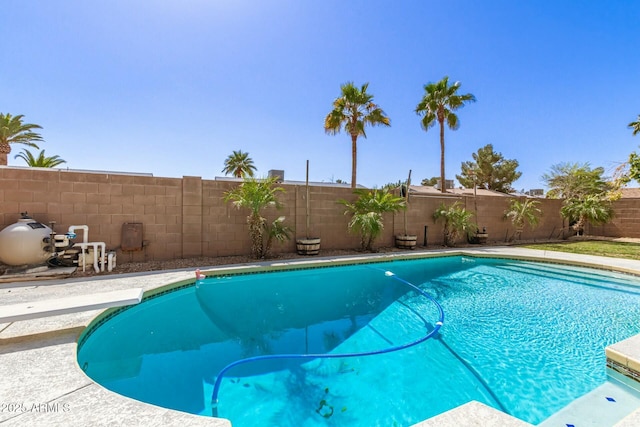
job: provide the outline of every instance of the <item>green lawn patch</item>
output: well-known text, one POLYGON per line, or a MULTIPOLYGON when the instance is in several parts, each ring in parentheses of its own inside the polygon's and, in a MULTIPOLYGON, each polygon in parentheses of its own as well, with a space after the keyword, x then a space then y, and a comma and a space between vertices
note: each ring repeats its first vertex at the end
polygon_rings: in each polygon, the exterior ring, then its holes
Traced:
POLYGON ((640 260, 640 243, 603 241, 579 241, 577 242, 547 243, 523 245, 525 247, 533 249, 554 251, 601 256, 640 260))

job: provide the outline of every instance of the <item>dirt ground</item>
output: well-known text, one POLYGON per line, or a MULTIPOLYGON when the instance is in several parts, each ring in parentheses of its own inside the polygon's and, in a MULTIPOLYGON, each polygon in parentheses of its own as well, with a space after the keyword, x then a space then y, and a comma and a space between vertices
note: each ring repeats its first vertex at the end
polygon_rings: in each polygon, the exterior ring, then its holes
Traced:
MULTIPOLYGON (((168 270, 188 268, 200 268, 214 266, 248 263, 254 263, 258 261, 267 261, 304 258, 312 259, 315 256, 305 256, 292 252, 290 253, 282 253, 273 255, 264 260, 258 260, 248 255, 212 257, 199 257, 179 259, 175 259, 163 261, 129 262, 124 261, 119 257, 116 262, 116 268, 111 272, 107 272, 95 273, 93 268, 86 268, 85 273, 79 269, 70 277, 79 277, 114 274, 132 273, 139 272, 168 270)), ((364 253, 358 249, 346 250, 321 250, 318 257, 341 256, 360 254, 364 253)), ((394 247, 380 247, 376 249, 376 253, 388 253, 392 252, 405 251, 394 247)), ((519 241, 515 243, 493 242, 488 245, 523 244, 534 243, 534 241, 519 241)), ((442 249, 446 247, 435 245, 429 245, 426 249, 442 249)), ((460 244, 457 248, 468 247, 478 247, 478 245, 460 244)), ((424 248, 418 245, 418 249, 424 249, 424 248)))
MULTIPOLYGON (((247 263, 254 263, 258 261, 271 261, 280 259, 313 258, 308 256, 299 255, 295 252, 291 253, 284 253, 273 255, 264 260, 258 260, 250 256, 241 255, 235 256, 207 257, 199 257, 158 261, 136 262, 121 262, 117 258, 116 265, 112 272, 106 272, 95 273, 93 267, 87 266, 86 270, 78 269, 71 277, 101 276, 113 274, 119 274, 152 271, 171 270, 189 268, 204 268, 213 266, 228 265, 247 263)), ((358 254, 363 253, 355 250, 321 250, 319 256, 336 256, 358 254)), ((394 250, 393 248, 381 248, 379 252, 386 252, 394 250)))

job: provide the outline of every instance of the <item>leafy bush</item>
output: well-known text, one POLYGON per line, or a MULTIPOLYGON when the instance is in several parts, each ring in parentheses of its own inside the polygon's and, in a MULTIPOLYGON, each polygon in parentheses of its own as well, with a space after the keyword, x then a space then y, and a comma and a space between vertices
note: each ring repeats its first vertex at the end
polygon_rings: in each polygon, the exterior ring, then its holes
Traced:
POLYGON ((537 225, 542 212, 538 207, 541 202, 525 198, 521 200, 515 198, 510 200, 510 207, 504 212, 505 218, 511 219, 512 223, 516 229, 513 238, 518 238, 519 239, 524 229, 525 224, 528 223, 533 230, 537 225))
POLYGON ((249 227, 249 233, 252 244, 252 254, 259 259, 263 259, 268 255, 274 239, 281 242, 290 238, 292 229, 284 224, 284 216, 279 217, 269 224, 261 212, 268 207, 282 208, 276 194, 285 190, 280 187, 274 187, 277 178, 256 179, 247 177, 239 186, 225 193, 224 200, 233 204, 237 209, 246 208, 251 211, 246 220, 249 227))
POLYGON ((387 190, 383 189, 363 190, 360 189, 353 192, 358 195, 358 199, 352 203, 343 200, 339 202, 346 206, 345 215, 350 214, 352 217, 348 225, 349 231, 360 235, 362 250, 373 251, 373 245, 374 241, 382 232, 384 227, 383 220, 383 214, 387 212, 396 212, 405 208, 404 199, 395 196, 387 190))
POLYGON ((435 222, 441 221, 445 223, 443 229, 444 237, 444 242, 446 246, 454 247, 461 234, 466 232, 468 236, 476 233, 478 229, 477 225, 470 220, 474 214, 462 207, 458 201, 453 204, 448 206, 443 203, 433 212, 433 218, 435 222))

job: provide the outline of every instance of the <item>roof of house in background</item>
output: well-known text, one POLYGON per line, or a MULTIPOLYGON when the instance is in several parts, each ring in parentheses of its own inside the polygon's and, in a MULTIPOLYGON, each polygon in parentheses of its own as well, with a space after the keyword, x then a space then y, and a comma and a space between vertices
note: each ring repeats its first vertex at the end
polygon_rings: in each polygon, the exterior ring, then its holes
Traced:
POLYGON ((640 198, 640 188, 622 188, 621 191, 621 198, 640 198))
POLYGON ((444 194, 437 188, 430 186, 410 185, 411 194, 426 196, 449 196, 453 197, 466 196, 474 196, 472 195, 483 196, 508 197, 513 197, 511 195, 491 190, 479 189, 453 188, 446 189, 444 194))
MULTIPOLYGON (((334 187, 351 188, 351 184, 347 183, 321 182, 308 181, 309 186, 334 187)), ((244 178, 239 178, 227 176, 219 177, 221 176, 215 176, 213 180, 220 181, 243 182, 244 178)), ((307 183, 305 181, 293 180, 286 179, 278 182, 285 185, 296 185, 303 186, 307 183)), ((357 183, 356 188, 360 189, 367 188, 357 183)))

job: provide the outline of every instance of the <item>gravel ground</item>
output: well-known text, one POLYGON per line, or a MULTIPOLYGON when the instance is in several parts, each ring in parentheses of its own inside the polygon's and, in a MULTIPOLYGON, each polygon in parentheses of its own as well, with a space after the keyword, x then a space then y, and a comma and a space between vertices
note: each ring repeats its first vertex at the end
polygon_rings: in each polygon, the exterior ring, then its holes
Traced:
MULTIPOLYGON (((163 261, 125 262, 121 257, 117 259, 116 266, 112 272, 106 272, 95 273, 94 268, 88 266, 84 272, 79 268, 71 277, 103 276, 107 275, 142 272, 180 269, 189 268, 199 268, 224 265, 228 265, 248 263, 252 263, 259 261, 248 255, 238 255, 237 256, 199 257, 167 260, 163 261)), ((360 250, 321 250, 319 256, 323 257, 362 254, 360 250)), ((267 261, 303 258, 314 258, 312 257, 299 255, 294 252, 289 253, 282 253, 273 255, 266 259, 267 261)), ((377 248, 377 253, 396 252, 401 250, 391 247, 377 248)), ((640 239, 622 239, 600 238, 605 240, 628 241, 637 241, 640 239)), ((515 243, 494 242, 490 242, 489 245, 508 245, 515 243)), ((438 249, 443 247, 435 245, 430 245, 428 249, 438 249)), ((6 266, 0 264, 0 275, 3 273, 6 266)), ((533 243, 533 241, 518 241, 517 244, 533 243)), ((592 235, 581 239, 587 240, 594 239, 592 235)), ((550 240, 548 242, 560 242, 563 240, 550 240)), ((457 247, 469 246, 470 245, 462 244, 457 247)), ((543 243, 537 239, 536 243, 543 243)))
MULTIPOLYGON (((119 258, 115 269, 111 272, 94 273, 93 268, 88 268, 83 273, 80 268, 72 277, 78 277, 100 275, 130 273, 150 271, 170 270, 188 268, 198 268, 214 266, 248 263, 254 263, 258 260, 248 255, 240 255, 236 256, 206 257, 199 257, 161 261, 135 262, 126 262, 119 258)), ((363 253, 362 251, 354 249, 350 250, 325 250, 323 248, 318 256, 324 257, 353 255, 363 253)), ((566 240, 550 239, 548 240, 522 240, 515 242, 488 242, 487 245, 519 245, 535 243, 563 242, 566 240)), ((265 261, 305 258, 314 258, 309 256, 299 255, 295 252, 270 255, 265 261)), ((376 249, 376 253, 383 253, 403 251, 394 247, 380 247, 376 249)), ((455 247, 462 248, 467 246, 476 247, 479 245, 471 245, 464 243, 460 243, 455 247)), ((441 249, 446 247, 435 245, 429 245, 428 249, 441 249)), ((591 236, 585 236, 580 240, 588 240, 594 238, 591 236)), ((614 240, 610 238, 601 238, 608 240, 614 240)), ((423 250, 423 247, 419 246, 417 247, 423 250)))
MULTIPOLYGON (((71 277, 101 276, 108 275, 152 271, 170 270, 188 268, 198 268, 214 266, 239 264, 260 261, 250 256, 240 256, 200 257, 167 260, 163 261, 131 262, 120 262, 120 260, 116 260, 116 266, 112 272, 106 272, 95 273, 93 267, 87 268, 83 273, 82 269, 78 269, 71 277)), ((358 254, 363 253, 355 250, 321 250, 319 256, 336 256, 358 254)), ((281 253, 270 256, 264 261, 271 261, 280 259, 313 258, 313 257, 299 255, 294 252, 292 253, 281 253)), ((383 252, 392 251, 394 248, 381 248, 378 252, 383 252)))

